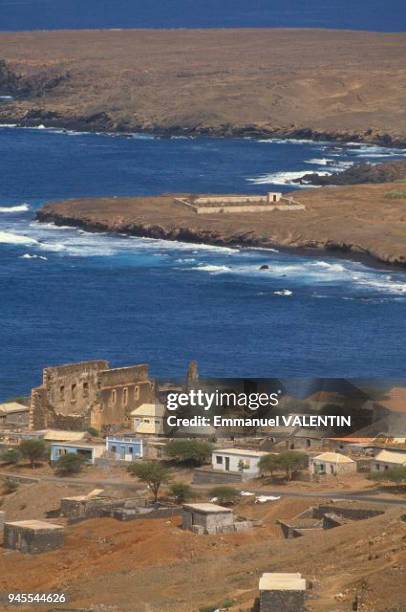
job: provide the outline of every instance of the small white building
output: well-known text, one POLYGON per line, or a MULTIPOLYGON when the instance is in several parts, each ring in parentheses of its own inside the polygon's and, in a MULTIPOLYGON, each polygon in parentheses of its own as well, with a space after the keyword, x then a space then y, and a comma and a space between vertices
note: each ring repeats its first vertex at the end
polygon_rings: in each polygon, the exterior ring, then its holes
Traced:
POLYGON ((101 444, 94 444, 81 442, 75 443, 61 442, 51 443, 51 451, 50 458, 51 462, 57 461, 60 457, 69 454, 76 454, 84 458, 87 463, 94 464, 96 459, 101 458, 105 451, 105 445, 101 444))
POLYGON ((225 449, 219 449, 212 452, 212 464, 213 470, 237 473, 239 473, 244 477, 254 477, 258 475, 260 471, 258 465, 260 458, 270 453, 266 452, 240 448, 229 448, 225 449))
POLYGON ((373 459, 371 467, 372 471, 383 471, 395 468, 402 467, 406 467, 406 454, 401 452, 392 451, 386 450, 381 450, 373 459))
POLYGON ((166 410, 164 405, 157 402, 155 403, 145 403, 135 409, 131 412, 132 428, 136 434, 153 435, 165 435, 164 419, 166 410))
POLYGON ((357 463, 349 457, 339 453, 331 452, 325 452, 310 459, 309 468, 311 474, 326 475, 335 475, 356 472, 357 470, 357 463))

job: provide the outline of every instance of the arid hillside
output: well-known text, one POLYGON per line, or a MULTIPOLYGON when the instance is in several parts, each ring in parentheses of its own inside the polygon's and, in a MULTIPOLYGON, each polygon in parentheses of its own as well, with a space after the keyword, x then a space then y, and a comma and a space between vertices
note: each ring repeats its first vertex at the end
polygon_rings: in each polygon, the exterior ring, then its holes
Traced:
POLYGON ((120 198, 91 198, 70 200, 44 206, 37 214, 39 221, 52 221, 60 225, 72 225, 92 231, 109 231, 147 237, 225 245, 318 249, 342 253, 351 257, 365 255, 384 263, 406 266, 406 183, 392 183, 316 188, 293 192, 295 199, 306 206, 306 210, 224 214, 218 213, 200 215, 176 202, 171 195, 148 197, 120 198))
POLYGON ((399 144, 406 144, 406 109, 405 105, 406 67, 406 34, 386 34, 328 30, 229 29, 225 30, 154 30, 93 31, 39 32, 5 33, 0 34, 0 59, 6 62, 0 69, 0 95, 13 95, 16 101, 0 103, 0 121, 31 125, 46 124, 81 129, 124 131, 144 130, 168 133, 194 133, 232 135, 275 135, 336 138, 399 144))

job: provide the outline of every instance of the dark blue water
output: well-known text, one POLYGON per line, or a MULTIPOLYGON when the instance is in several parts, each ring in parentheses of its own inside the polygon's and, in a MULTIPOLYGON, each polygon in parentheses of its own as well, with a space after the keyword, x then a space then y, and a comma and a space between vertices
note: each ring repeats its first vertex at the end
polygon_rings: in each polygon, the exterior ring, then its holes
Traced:
POLYGON ((25 391, 39 382, 43 366, 90 358, 106 358, 116 365, 149 362, 155 375, 182 375, 189 359, 196 359, 207 376, 265 376, 374 377, 402 375, 406 356, 405 333, 406 273, 373 268, 323 255, 313 258, 273 252, 221 248, 93 234, 36 223, 33 219, 36 208, 45 201, 84 195, 152 194, 171 191, 264 193, 268 188, 290 189, 291 178, 310 170, 331 171, 362 159, 377 161, 405 156, 406 152, 376 147, 349 145, 333 150, 329 144, 304 142, 204 139, 164 139, 67 133, 52 130, 0 128, 0 285, 1 307, 0 350, 0 400, 25 391), (271 265, 268 271, 258 270, 263 263, 271 265))
POLYGON ((403 31, 406 25, 406 3, 402 0, 214 0, 0 0, 0 30, 17 30, 79 28, 200 28, 223 27, 290 27, 354 29, 384 31, 403 31))

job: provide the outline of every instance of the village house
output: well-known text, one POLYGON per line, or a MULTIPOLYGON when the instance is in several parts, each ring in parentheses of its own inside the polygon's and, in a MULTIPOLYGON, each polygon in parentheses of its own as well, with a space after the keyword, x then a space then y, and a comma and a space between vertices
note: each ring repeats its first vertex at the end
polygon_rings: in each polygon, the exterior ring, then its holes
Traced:
POLYGON ((144 448, 143 447, 143 440, 133 436, 118 435, 114 436, 106 436, 106 447, 107 455, 112 457, 116 460, 131 462, 136 459, 143 457, 144 448))
POLYGON ((338 475, 351 473, 355 473, 357 470, 357 463, 349 457, 338 453, 330 452, 326 452, 311 458, 310 457, 309 467, 310 473, 314 475, 338 475))
POLYGON ((0 425, 3 427, 24 427, 28 426, 29 420, 29 407, 23 404, 16 402, 8 402, 0 404, 0 425))
POLYGON ((375 456, 372 462, 372 466, 371 467, 372 471, 383 471, 395 468, 402 467, 406 467, 406 451, 402 452, 386 450, 380 450, 375 456))
POLYGON ((86 460, 86 463, 94 464, 96 459, 102 457, 105 451, 105 446, 102 444, 94 444, 82 442, 57 442, 51 444, 51 453, 50 458, 51 462, 55 462, 62 456, 69 454, 76 454, 82 457, 86 460))
POLYGON ((252 478, 259 475, 260 470, 259 469, 258 464, 261 458, 269 453, 266 452, 239 448, 228 448, 226 449, 216 449, 212 454, 212 466, 213 470, 236 473, 240 473, 244 478, 252 478))
POLYGON ((132 429, 135 433, 143 435, 153 435, 157 436, 165 434, 165 421, 164 419, 166 410, 164 406, 158 402, 154 402, 152 403, 145 403, 134 409, 131 413, 132 429))
POLYGON ((254 526, 252 521, 237 519, 231 509, 217 505, 213 503, 194 503, 192 504, 184 504, 182 512, 182 528, 193 532, 199 535, 207 534, 230 533, 247 530, 254 526))
POLYGON ((56 428, 74 430, 85 430, 90 426, 100 431, 110 431, 115 428, 130 427, 131 411, 147 402, 153 402, 155 398, 155 382, 149 378, 147 364, 111 369, 107 361, 97 360, 46 368, 43 372, 43 380, 41 385, 33 389, 31 393, 30 418, 29 423, 31 429, 56 428))

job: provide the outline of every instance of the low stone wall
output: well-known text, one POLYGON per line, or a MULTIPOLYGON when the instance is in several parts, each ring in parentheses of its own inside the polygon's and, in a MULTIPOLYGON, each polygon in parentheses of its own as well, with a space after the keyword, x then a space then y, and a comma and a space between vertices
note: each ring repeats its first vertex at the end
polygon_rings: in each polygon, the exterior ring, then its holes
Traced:
POLYGON ((260 603, 259 608, 260 612, 305 612, 305 599, 306 595, 305 591, 280 591, 274 590, 272 591, 262 591, 260 594, 260 603))
POLYGON ((29 528, 24 526, 11 523, 4 523, 4 548, 19 550, 21 552, 35 554, 44 552, 58 548, 63 546, 64 542, 64 531, 63 527, 57 528, 49 526, 49 528, 29 528))
POLYGON ((334 514, 343 517, 347 519, 356 520, 363 520, 384 514, 383 510, 372 509, 368 508, 353 508, 345 506, 333 505, 323 505, 314 508, 313 513, 314 518, 322 518, 326 514, 334 514))
POLYGON ((204 469, 195 469, 193 475, 193 484, 229 484, 238 483, 242 482, 243 478, 241 474, 227 472, 215 471, 204 469))

